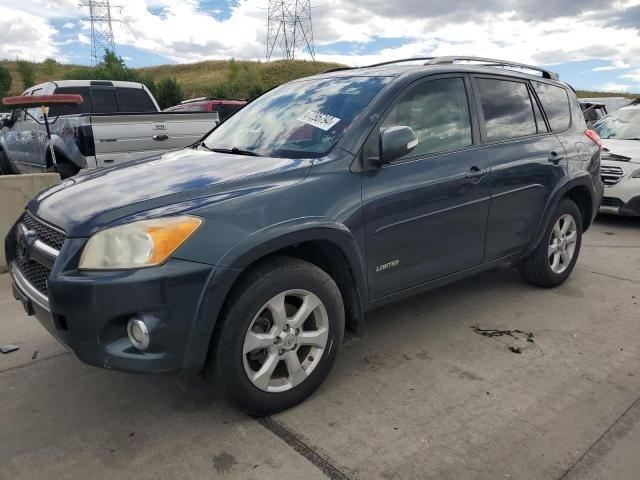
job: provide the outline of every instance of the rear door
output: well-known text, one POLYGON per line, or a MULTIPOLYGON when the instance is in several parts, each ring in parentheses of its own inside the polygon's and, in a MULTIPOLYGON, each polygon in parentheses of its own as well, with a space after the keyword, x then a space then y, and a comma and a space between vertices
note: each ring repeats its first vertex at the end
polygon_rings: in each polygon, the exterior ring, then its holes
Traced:
MULTIPOLYGON (((404 157, 364 174, 362 188, 370 295, 375 298, 481 264, 484 253, 485 230, 489 206, 489 179, 486 155, 479 143, 475 109, 468 99, 472 98, 468 78, 462 74, 429 78, 411 86, 401 93, 384 115, 378 127, 409 126, 417 133, 419 145, 404 157)), ((379 149, 379 127, 365 143, 364 157, 377 156, 379 149)))
POLYGON ((481 133, 491 170, 491 207, 487 224, 487 229, 485 261, 495 260, 520 251, 526 247, 533 236, 547 200, 555 185, 565 174, 567 163, 563 146, 549 129, 535 96, 526 80, 501 76, 472 75, 481 121, 481 133))

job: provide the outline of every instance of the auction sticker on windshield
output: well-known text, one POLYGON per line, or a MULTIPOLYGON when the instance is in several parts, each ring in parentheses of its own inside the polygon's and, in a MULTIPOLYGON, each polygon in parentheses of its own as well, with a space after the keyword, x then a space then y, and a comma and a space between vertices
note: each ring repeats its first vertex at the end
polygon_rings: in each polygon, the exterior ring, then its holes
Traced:
POLYGON ((313 126, 326 131, 328 130, 338 123, 341 119, 333 116, 316 111, 309 110, 297 119, 297 120, 313 126))

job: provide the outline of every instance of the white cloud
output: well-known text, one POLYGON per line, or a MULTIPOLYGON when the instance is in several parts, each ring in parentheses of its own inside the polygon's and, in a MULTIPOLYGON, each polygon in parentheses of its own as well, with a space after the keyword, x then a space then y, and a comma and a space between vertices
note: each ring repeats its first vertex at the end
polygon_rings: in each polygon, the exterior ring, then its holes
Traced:
POLYGON ((607 82, 600 87, 601 90, 607 92, 624 93, 628 92, 632 85, 613 82, 607 82))
POLYGON ((27 12, 0 5, 0 30, 3 36, 3 41, 0 41, 0 58, 14 59, 19 58, 41 61, 49 57, 64 60, 53 41, 56 32, 45 19, 27 12))
POLYGON ((624 61, 620 60, 614 62, 610 65, 598 67, 592 69, 593 72, 604 71, 619 70, 626 69, 630 68, 630 64, 624 61))
POLYGON ((65 29, 71 29, 75 28, 75 24, 72 22, 68 22, 63 25, 64 30, 65 29))
POLYGON ((86 35, 82 33, 78 33, 77 35, 77 39, 81 44, 90 45, 91 45, 91 39, 86 35))
POLYGON ((630 80, 635 84, 640 87, 640 69, 638 69, 634 71, 627 74, 622 75, 621 78, 630 80))

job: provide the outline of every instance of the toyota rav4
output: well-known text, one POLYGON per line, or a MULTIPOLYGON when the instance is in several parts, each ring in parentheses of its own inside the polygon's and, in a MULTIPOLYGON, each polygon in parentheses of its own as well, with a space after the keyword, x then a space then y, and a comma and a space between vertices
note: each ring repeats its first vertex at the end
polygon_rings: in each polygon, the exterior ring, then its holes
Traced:
POLYGON ((133 372, 185 374, 202 371, 229 401, 253 415, 267 415, 295 405, 316 390, 331 370, 345 332, 361 334, 366 311, 500 265, 516 265, 526 280, 541 287, 555 287, 568 279, 578 259, 582 237, 598 210, 603 190, 600 178, 600 139, 587 127, 574 91, 551 71, 491 59, 441 57, 421 60, 420 65, 395 62, 363 68, 342 69, 287 83, 259 97, 189 148, 69 178, 33 199, 7 237, 5 246, 16 298, 84 362, 102 367, 133 372))

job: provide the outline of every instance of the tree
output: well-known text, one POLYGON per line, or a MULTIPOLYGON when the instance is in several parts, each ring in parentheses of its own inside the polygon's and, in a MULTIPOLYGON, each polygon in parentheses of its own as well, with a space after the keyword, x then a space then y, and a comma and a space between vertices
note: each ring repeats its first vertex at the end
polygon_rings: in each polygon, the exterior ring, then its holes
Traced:
POLYGON ((123 59, 115 54, 115 52, 109 50, 105 50, 102 62, 96 66, 94 70, 95 78, 98 78, 106 80, 127 81, 139 81, 139 74, 134 70, 126 66, 126 65, 123 59))
POLYGON ((137 71, 127 67, 123 59, 115 54, 115 52, 106 49, 103 58, 101 62, 93 68, 89 67, 77 67, 69 71, 65 75, 65 79, 99 80, 126 81, 131 81, 136 82, 140 81, 140 76, 137 71))
POLYGON ((182 89, 175 78, 163 78, 158 82, 155 97, 161 109, 176 105, 182 101, 184 96, 182 89))
POLYGON ((55 71, 57 65, 57 61, 55 59, 51 58, 46 58, 43 63, 43 66, 44 70, 47 75, 53 75, 55 71))
POLYGON ((0 97, 6 96, 10 89, 12 84, 12 77, 8 69, 0 64, 0 97))
POLYGON ((27 89, 35 84, 35 71, 32 63, 25 60, 17 60, 17 65, 18 73, 21 78, 23 85, 23 89, 27 89))

